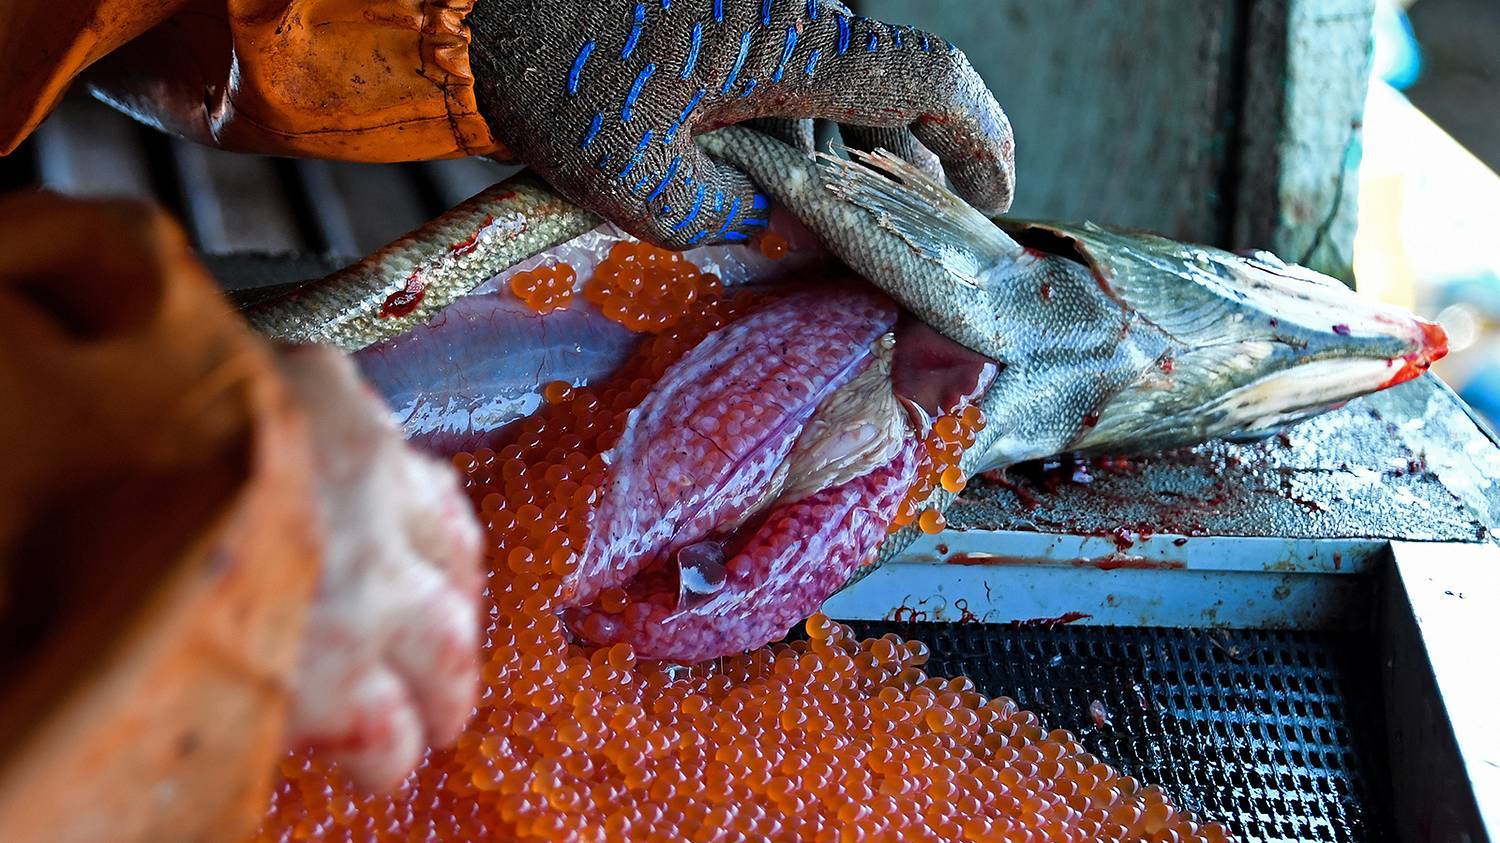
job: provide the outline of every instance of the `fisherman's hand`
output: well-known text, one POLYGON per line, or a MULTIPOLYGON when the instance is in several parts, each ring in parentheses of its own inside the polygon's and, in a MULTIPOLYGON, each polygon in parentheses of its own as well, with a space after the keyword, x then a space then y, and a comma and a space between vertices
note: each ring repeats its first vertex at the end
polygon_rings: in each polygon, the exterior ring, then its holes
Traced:
POLYGON ((471 54, 481 112, 517 155, 572 200, 612 220, 639 237, 671 247, 746 239, 766 223, 766 201, 743 172, 705 157, 692 142, 694 133, 753 118, 829 118, 846 125, 845 138, 852 146, 884 146, 931 170, 935 152, 961 195, 982 210, 999 213, 1010 205, 1014 170, 1012 137, 1007 117, 962 53, 941 37, 856 16, 835 0, 604 0, 565 4, 546 0, 484 0, 470 14, 471 54))
POLYGON ((288 736, 297 745, 311 745, 327 752, 358 782, 376 790, 394 785, 419 762, 424 748, 449 740, 468 716, 476 694, 480 530, 450 468, 413 451, 404 443, 385 406, 361 381, 353 364, 338 352, 323 346, 301 346, 279 352, 280 367, 307 409, 325 541, 324 569, 308 622, 296 678, 288 736))

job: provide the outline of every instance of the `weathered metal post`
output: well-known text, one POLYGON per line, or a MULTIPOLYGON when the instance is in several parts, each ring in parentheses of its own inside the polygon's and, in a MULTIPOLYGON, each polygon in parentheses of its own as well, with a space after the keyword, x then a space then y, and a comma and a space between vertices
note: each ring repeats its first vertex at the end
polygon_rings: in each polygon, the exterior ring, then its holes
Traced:
POLYGON ((1250 3, 1245 42, 1246 57, 1239 135, 1238 177, 1230 245, 1265 245, 1282 256, 1347 281, 1352 279, 1353 245, 1356 222, 1362 117, 1369 75, 1374 0, 1260 0, 1250 3))
POLYGON ((1346 280, 1350 279, 1362 111, 1368 78, 1374 0, 1138 0, 1126 4, 1046 0, 992 0, 984 3, 858 0, 860 12, 945 33, 963 48, 1010 114, 1017 134, 1018 186, 1015 213, 1026 216, 1104 221, 1154 230, 1173 237, 1235 248, 1264 248, 1346 280))

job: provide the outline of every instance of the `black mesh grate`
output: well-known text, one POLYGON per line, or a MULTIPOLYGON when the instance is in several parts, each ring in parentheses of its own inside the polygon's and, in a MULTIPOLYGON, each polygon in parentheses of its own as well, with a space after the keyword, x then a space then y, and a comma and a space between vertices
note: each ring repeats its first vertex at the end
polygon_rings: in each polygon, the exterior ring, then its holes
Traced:
POLYGON ((1007 695, 1039 715, 1047 726, 1070 729, 1089 750, 1126 773, 1162 787, 1184 808, 1227 825, 1246 841, 1379 841, 1391 839, 1381 706, 1372 647, 1357 636, 1302 632, 1101 627, 1024 628, 980 625, 853 623, 862 637, 892 632, 928 643, 933 654, 927 671, 935 675, 967 675, 988 695, 1007 695), (1103 703, 1109 724, 1098 726, 1089 708, 1095 699, 1103 703))

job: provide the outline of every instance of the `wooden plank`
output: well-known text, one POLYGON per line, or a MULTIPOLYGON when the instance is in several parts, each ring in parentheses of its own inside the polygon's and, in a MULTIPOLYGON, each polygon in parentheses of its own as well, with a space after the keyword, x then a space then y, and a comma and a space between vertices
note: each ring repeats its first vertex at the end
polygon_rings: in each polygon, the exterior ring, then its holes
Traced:
POLYGON ((1356 223, 1361 121, 1368 82, 1374 0, 1258 0, 1252 4, 1246 35, 1247 56, 1232 234, 1233 246, 1268 248, 1283 257, 1348 281, 1352 276, 1353 240, 1356 223))
POLYGON ((917 0, 861 0, 860 13, 892 22, 917 25, 950 39, 963 48, 1011 117, 1017 140, 1017 192, 1013 214, 1048 218, 1089 219, 1150 229, 1181 238, 1205 242, 1221 241, 1226 227, 1218 200, 1229 148, 1229 116, 1233 107, 1233 41, 1238 3, 1233 0, 1138 0, 1127 4, 1074 0, 992 0, 982 3, 917 0))
POLYGON ((294 163, 310 211, 311 221, 318 229, 317 233, 323 248, 328 254, 346 257, 361 255, 352 219, 352 214, 369 212, 352 208, 345 199, 334 177, 330 162, 318 159, 303 159, 294 163))
POLYGON ((37 164, 41 185, 71 196, 152 198, 153 189, 146 152, 140 137, 140 125, 89 97, 73 96, 65 99, 36 132, 37 164))
POLYGON ((431 180, 437 195, 446 207, 451 207, 471 197, 487 187, 503 180, 521 169, 518 165, 506 165, 484 158, 462 158, 425 162, 419 165, 425 177, 431 180))
POLYGON ((290 253, 307 248, 298 231, 294 214, 271 159, 261 156, 226 152, 174 139, 172 145, 182 197, 182 208, 199 249, 207 254, 252 253, 290 253))
POLYGON ((401 165, 327 162, 328 171, 340 197, 345 204, 353 236, 354 255, 364 255, 377 249, 426 222, 428 218, 427 209, 414 181, 401 165))

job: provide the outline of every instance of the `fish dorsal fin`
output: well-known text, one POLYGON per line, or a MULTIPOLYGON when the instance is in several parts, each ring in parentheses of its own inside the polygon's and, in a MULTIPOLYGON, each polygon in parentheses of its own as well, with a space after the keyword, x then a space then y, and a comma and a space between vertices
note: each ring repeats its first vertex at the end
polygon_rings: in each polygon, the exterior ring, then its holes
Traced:
POLYGON ((855 160, 847 160, 828 153, 818 153, 828 189, 840 198, 870 213, 879 226, 907 243, 918 255, 942 266, 956 278, 978 288, 983 273, 994 266, 1022 256, 1024 249, 991 221, 937 181, 883 148, 872 153, 850 150, 855 160))

